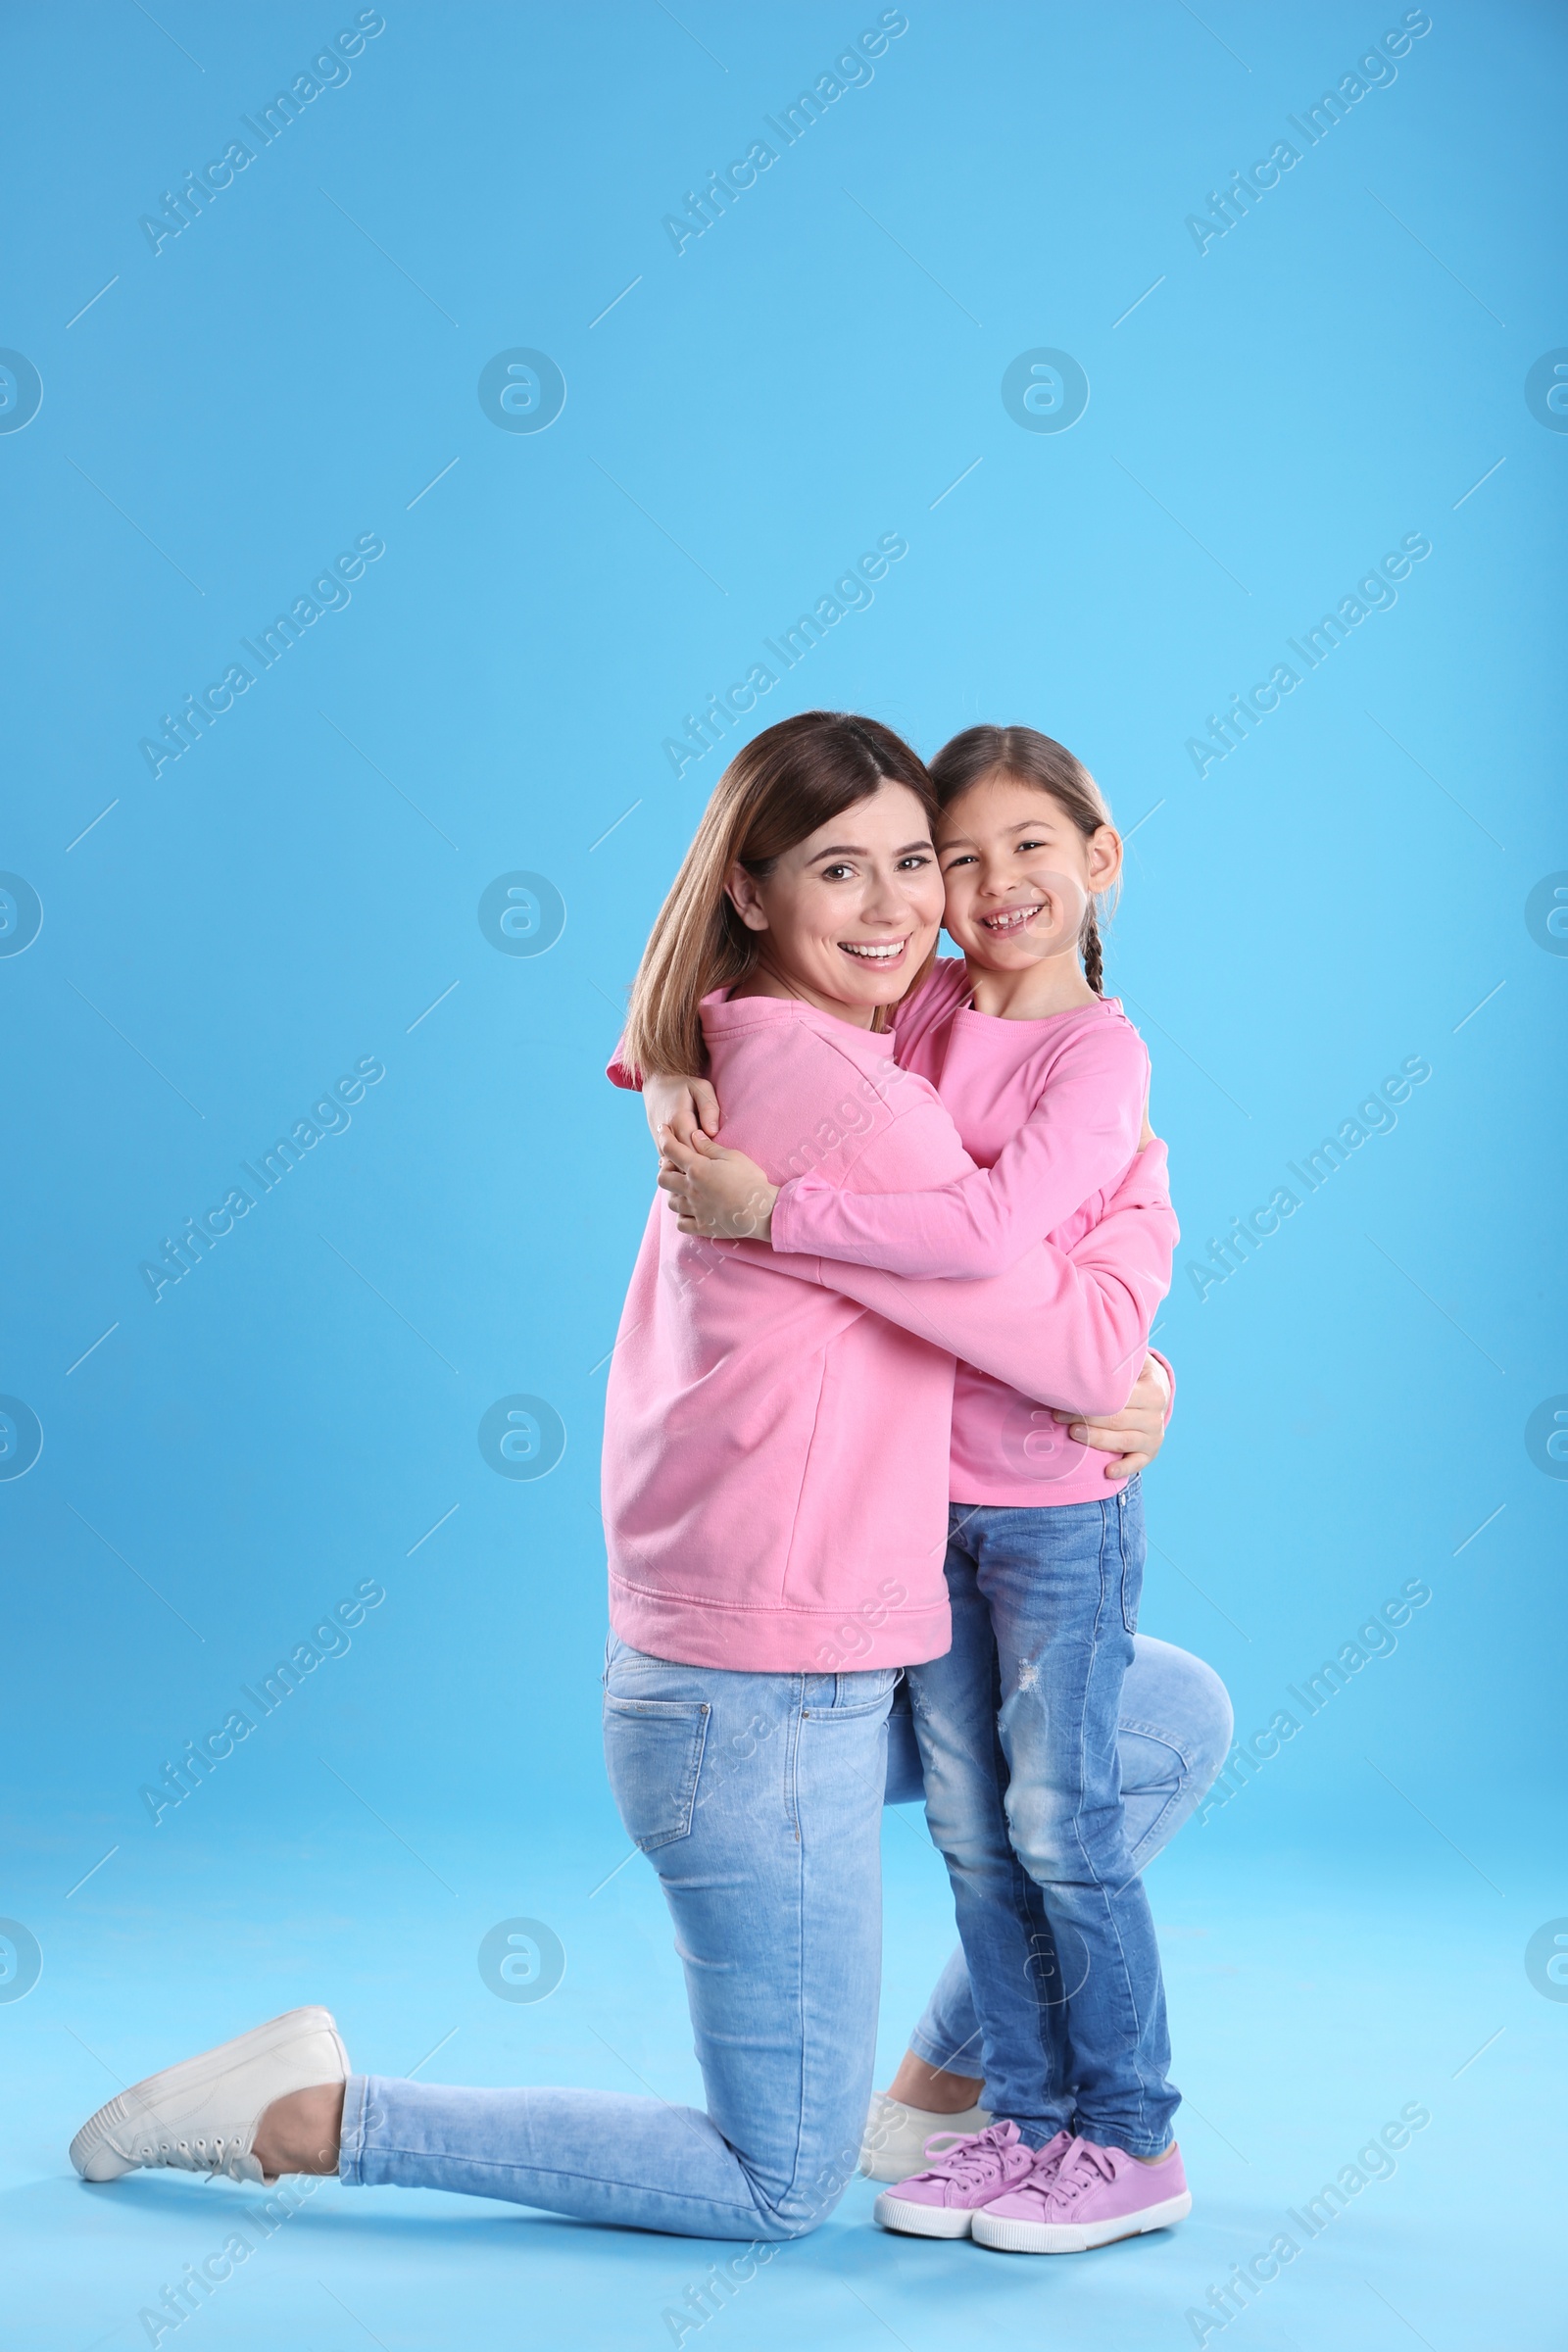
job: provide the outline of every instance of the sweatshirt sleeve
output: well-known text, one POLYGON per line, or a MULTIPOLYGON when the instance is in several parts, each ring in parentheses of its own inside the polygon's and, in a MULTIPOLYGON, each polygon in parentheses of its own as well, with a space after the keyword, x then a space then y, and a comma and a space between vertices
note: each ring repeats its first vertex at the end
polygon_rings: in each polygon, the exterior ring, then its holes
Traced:
POLYGON ((618 1041, 604 1074, 612 1086, 630 1091, 641 1091, 642 1084, 641 1074, 629 1066, 622 1058, 623 1041, 618 1041))
POLYGON ((1096 1226, 1066 1254, 1046 1243, 1034 1244, 1007 1275, 973 1279, 919 1279, 819 1258, 786 1257, 752 1243, 738 1245, 786 1272, 830 1288, 1046 1405, 1092 1415, 1114 1413, 1126 1403, 1141 1369, 1155 1310, 1169 1287, 1178 1228, 1169 1199, 1165 1146, 1157 1140, 1141 1152, 1096 1226))
POLYGON ((1084 1029, 1065 1046, 1031 1115, 989 1169, 977 1168, 938 1188, 875 1194, 845 1189, 810 1173, 783 1185, 772 1211, 771 1246, 782 1252, 814 1254, 915 1278, 987 1276, 1007 1272, 1033 1243, 1042 1241, 1128 1170, 1137 1152, 1149 1076, 1148 1053, 1130 1023, 1108 1018, 1084 1029))

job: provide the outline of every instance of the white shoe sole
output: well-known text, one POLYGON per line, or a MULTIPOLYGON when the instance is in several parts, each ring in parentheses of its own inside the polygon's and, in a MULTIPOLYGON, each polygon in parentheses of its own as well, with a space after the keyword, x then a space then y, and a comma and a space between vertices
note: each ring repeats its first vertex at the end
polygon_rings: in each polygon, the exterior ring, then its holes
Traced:
POLYGON ((113 2139, 144 2131, 164 2103, 209 2086, 254 2060, 271 2055, 294 2041, 319 2035, 327 2046, 320 2054, 325 2073, 312 2076, 314 2081, 345 2081, 350 2071, 348 2055, 330 2012, 318 2006, 291 2011, 206 2052, 146 2078, 104 2105, 83 2125, 71 2142, 70 2155, 75 2171, 85 2180, 102 2184, 140 2168, 141 2159, 124 2156, 113 2139))
POLYGON ((874 2096, 861 2145, 858 2168, 861 2176, 875 2181, 892 2184, 906 2180, 925 2165, 926 2141, 937 2133, 956 2132, 964 2134, 981 2132, 994 2121, 991 2113, 979 2106, 956 2114, 945 2115, 912 2109, 879 2092, 874 2096))
POLYGON ((937 2207, 897 2198, 883 2192, 875 2201, 873 2217, 877 2224, 894 2231, 939 2239, 953 2240, 968 2237, 975 2215, 972 2210, 937 2207))
POLYGON ((1064 2254, 1084 2251, 1172 2226, 1188 2217, 1192 2209, 1192 2195, 1187 2191, 1141 2212, 1097 2223, 1078 2225, 1039 2224, 979 2211, 972 2218, 973 2240, 994 2250, 1040 2254, 1064 2254))

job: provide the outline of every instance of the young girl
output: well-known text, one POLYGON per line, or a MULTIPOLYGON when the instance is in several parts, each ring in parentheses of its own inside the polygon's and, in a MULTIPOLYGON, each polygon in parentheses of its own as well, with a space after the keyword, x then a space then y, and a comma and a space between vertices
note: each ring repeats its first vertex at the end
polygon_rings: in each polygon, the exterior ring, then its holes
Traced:
MULTIPOLYGON (((947 1858, 979 2019, 994 2122, 878 2199, 877 2219, 891 2229, 1043 2254, 1079 2250, 1180 2221, 1192 2206, 1170 2124, 1175 2109, 1159 1961, 1147 1898, 1127 1855, 1115 1744, 1120 1693, 1131 1655, 1146 1549, 1138 1482, 1107 1483, 1101 1456, 1069 1441, 1054 1416, 983 1372, 959 1366, 954 1409, 948 1584, 955 1632, 948 1654, 907 1669, 933 1836, 947 1858)), ((1148 1054, 1116 1002, 1102 997, 1098 906, 1119 883, 1122 848, 1095 780, 1064 747, 1027 728, 973 727, 934 760, 947 928, 965 959, 941 963, 898 1018, 898 1062, 939 1088, 977 1168, 945 1188, 911 1194, 848 1193, 808 1173, 775 1188, 756 1162, 696 1136, 690 1148, 668 1139, 663 1182, 684 1228, 923 1278, 1003 1274, 1042 1238, 1066 1250, 1092 1229, 1137 1153, 1149 1083, 1148 1054)))

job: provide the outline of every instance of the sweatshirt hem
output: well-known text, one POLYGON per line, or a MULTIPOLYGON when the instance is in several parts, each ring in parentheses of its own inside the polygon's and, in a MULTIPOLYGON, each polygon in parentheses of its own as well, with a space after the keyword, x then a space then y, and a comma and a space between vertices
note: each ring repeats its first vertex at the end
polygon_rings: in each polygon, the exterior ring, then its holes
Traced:
POLYGON ((613 1633, 633 1647, 673 1663, 753 1673, 807 1673, 848 1672, 923 1664, 946 1654, 951 1644, 951 1618, 946 1596, 922 1606, 894 1609, 870 1594, 838 1607, 736 1606, 709 1600, 667 1598, 626 1583, 611 1572, 610 1614, 613 1633))
POLYGON ((1098 1477, 1091 1482, 1078 1477, 1044 1485, 995 1483, 968 1477, 955 1478, 949 1499, 955 1508, 998 1507, 1003 1508, 1038 1508, 1068 1507, 1118 1495, 1131 1481, 1125 1477, 1114 1480, 1098 1477))

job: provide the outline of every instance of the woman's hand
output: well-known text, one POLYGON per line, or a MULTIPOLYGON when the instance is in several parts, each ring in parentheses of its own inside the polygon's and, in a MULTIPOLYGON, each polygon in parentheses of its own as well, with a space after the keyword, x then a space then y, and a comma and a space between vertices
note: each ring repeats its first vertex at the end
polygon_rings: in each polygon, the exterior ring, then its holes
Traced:
POLYGON ((705 1238, 769 1240, 771 1211, 779 1190, 767 1180, 763 1169, 742 1152, 714 1145, 701 1128, 685 1141, 669 1130, 659 1137, 662 1156, 659 1185, 667 1192, 681 1231, 705 1238))
POLYGON ((1057 1410, 1054 1418, 1068 1425, 1068 1434, 1077 1442, 1111 1454, 1104 1471, 1106 1479, 1122 1480, 1130 1477, 1153 1460, 1164 1441, 1169 1393, 1166 1376, 1155 1358, 1150 1355, 1126 1405, 1118 1414, 1093 1419, 1077 1418, 1057 1410))
POLYGON ((655 1140, 662 1143, 663 1130, 667 1129, 681 1144, 689 1146, 697 1134, 715 1135, 721 1122, 716 1095, 711 1085, 704 1078, 655 1074, 644 1077, 643 1088, 644 1108, 655 1140))

